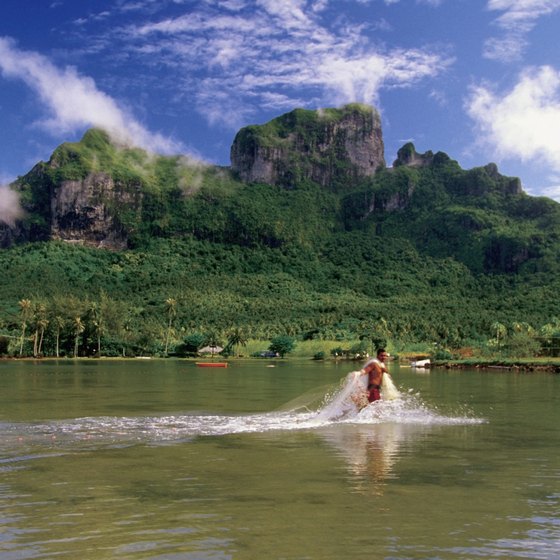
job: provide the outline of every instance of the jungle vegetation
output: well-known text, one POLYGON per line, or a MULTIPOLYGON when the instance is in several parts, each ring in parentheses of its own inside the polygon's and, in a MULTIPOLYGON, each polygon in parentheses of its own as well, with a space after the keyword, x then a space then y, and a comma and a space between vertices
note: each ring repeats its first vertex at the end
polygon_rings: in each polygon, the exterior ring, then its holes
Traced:
POLYGON ((492 164, 466 171, 441 151, 433 156, 430 165, 415 167, 397 165, 359 183, 331 190, 303 180, 290 188, 241 182, 226 168, 202 166, 178 157, 150 156, 140 150, 115 147, 104 132, 92 130, 78 143, 61 145, 48 164, 42 163, 15 183, 28 212, 22 224, 24 240, 0 251, 0 354, 60 356, 185 355, 204 344, 218 343, 233 354, 243 353, 248 340, 262 341, 263 348, 277 337, 290 337, 294 342, 330 340, 333 353, 369 350, 371 344, 384 343, 394 350, 419 347, 450 355, 464 351, 510 355, 560 355, 560 204, 543 197, 532 197, 514 188, 517 180, 500 175, 492 164), (125 251, 101 249, 49 239, 50 196, 60 181, 79 180, 99 171, 109 174, 124 189, 142 191, 142 205, 114 208, 129 244, 125 251))

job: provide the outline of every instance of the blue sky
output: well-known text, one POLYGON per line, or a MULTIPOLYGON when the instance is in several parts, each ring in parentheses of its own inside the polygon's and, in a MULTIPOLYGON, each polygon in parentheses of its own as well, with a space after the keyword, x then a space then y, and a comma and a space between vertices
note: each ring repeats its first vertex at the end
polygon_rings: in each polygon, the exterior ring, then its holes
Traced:
MULTIPOLYGON (((163 154, 183 153, 214 164, 229 165, 229 150, 236 131, 244 125, 264 122, 295 108, 335 107, 355 100, 376 106, 381 115, 388 165, 405 142, 413 141, 418 151, 444 151, 467 169, 495 161, 504 175, 519 176, 528 194, 560 197, 560 0, 40 0, 2 0, 0 11, 0 183, 6 184, 41 160, 47 160, 60 142, 77 140, 92 126, 104 127, 118 139, 163 154)), ((6 189, 0 190, 0 210, 8 205, 6 189)))

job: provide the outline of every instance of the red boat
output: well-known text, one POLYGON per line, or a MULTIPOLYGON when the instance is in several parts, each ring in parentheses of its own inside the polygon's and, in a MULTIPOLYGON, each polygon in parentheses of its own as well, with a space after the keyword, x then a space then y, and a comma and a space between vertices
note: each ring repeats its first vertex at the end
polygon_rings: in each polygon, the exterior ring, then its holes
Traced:
POLYGON ((196 362, 196 366, 199 367, 219 367, 223 368, 228 367, 228 363, 226 362, 196 362))

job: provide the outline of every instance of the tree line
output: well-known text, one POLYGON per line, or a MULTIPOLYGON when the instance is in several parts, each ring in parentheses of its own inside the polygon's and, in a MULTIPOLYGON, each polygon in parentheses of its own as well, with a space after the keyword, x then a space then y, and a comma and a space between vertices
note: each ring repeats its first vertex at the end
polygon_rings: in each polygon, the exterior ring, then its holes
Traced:
MULTIPOLYGON (((184 321, 180 312, 180 301, 172 296, 160 302, 157 314, 146 323, 142 318, 142 310, 113 299, 102 290, 96 299, 80 299, 74 296, 56 296, 50 299, 21 298, 18 302, 18 312, 9 325, 4 322, 0 339, 0 354, 18 357, 106 357, 147 355, 156 356, 194 356, 204 346, 220 346, 224 355, 239 355, 255 333, 248 324, 222 328, 200 325, 196 328, 184 321)), ((526 322, 515 321, 509 324, 494 320, 487 332, 475 340, 454 339, 447 331, 424 341, 426 347, 436 359, 449 359, 460 354, 469 343, 479 355, 490 356, 517 357, 543 356, 560 357, 560 318, 555 318, 537 328, 526 322)), ((330 339, 340 343, 330 351, 333 356, 353 356, 370 352, 375 346, 387 346, 396 351, 412 346, 415 339, 400 336, 394 331, 390 321, 382 317, 375 322, 365 321, 354 322, 351 329, 330 339)), ((269 350, 283 356, 291 351, 298 340, 325 338, 318 322, 305 332, 269 330, 269 350)))

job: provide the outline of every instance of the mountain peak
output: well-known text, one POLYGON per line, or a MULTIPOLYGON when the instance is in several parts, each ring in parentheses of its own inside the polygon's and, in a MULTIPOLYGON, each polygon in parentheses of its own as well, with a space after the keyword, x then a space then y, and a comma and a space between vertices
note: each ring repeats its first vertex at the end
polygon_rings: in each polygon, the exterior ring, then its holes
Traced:
POLYGON ((342 107, 316 110, 296 109, 263 125, 251 125, 240 130, 235 137, 231 150, 232 169, 243 181, 263 183, 291 187, 302 182, 310 181, 336 189, 374 175, 379 167, 385 167, 383 139, 380 118, 376 109, 368 105, 350 104, 342 107))

